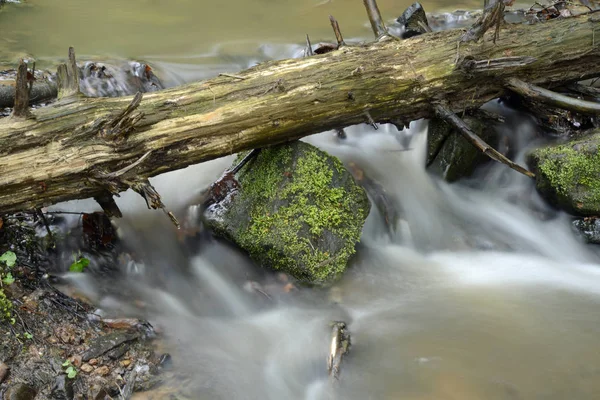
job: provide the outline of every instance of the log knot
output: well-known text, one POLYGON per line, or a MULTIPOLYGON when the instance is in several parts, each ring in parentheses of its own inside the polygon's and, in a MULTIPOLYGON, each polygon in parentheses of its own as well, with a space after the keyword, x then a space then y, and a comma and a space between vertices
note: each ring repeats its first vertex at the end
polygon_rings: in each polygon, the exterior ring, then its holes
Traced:
POLYGON ((138 92, 134 97, 129 105, 122 111, 112 116, 102 118, 95 122, 93 126, 97 129, 100 136, 114 140, 120 140, 125 139, 130 132, 134 130, 135 126, 143 117, 144 113, 140 112, 134 113, 140 104, 143 96, 141 92, 138 92))

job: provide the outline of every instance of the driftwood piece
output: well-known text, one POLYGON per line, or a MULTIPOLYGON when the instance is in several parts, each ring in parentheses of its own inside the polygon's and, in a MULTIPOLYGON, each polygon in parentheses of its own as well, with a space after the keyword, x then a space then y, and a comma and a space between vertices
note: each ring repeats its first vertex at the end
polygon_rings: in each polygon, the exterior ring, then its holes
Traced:
POLYGON ((330 350, 327 362, 329 375, 333 379, 338 380, 340 375, 341 365, 344 356, 349 352, 351 345, 351 338, 350 333, 345 322, 341 321, 336 321, 332 323, 330 350))
MULTIPOLYGON (((129 173, 141 179, 245 150, 281 143, 324 131, 367 122, 366 112, 377 124, 434 117, 433 102, 446 101, 454 113, 476 108, 505 92, 504 82, 511 77, 540 86, 566 84, 600 75, 600 45, 592 46, 592 30, 600 28, 600 22, 584 15, 532 25, 511 25, 504 28, 495 47, 471 42, 461 44, 458 62, 456 45, 462 35, 462 30, 429 33, 401 41, 394 40, 355 47, 346 46, 330 53, 297 59, 268 62, 236 74, 244 79, 220 77, 158 92, 147 93, 130 116, 129 130, 117 140, 98 129, 102 121, 112 120, 135 103, 133 97, 113 98, 72 98, 60 100, 48 107, 32 110, 35 120, 0 119, 0 213, 42 207, 61 201, 98 196, 106 190, 108 182, 96 178, 124 168, 151 151, 150 155, 129 173), (463 59, 490 61, 507 57, 507 52, 512 57, 531 57, 530 61, 488 71, 484 69, 464 70, 463 59)), ((128 185, 117 185, 116 191, 126 190, 128 185)))

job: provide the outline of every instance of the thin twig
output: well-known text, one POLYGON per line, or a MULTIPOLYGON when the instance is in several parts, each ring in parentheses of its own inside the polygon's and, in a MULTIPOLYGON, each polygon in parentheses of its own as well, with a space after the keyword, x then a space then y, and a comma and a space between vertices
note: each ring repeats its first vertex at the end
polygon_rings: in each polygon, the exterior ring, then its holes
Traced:
POLYGON ((308 56, 313 56, 314 54, 313 50, 312 49, 312 45, 310 41, 309 35, 307 33, 306 38, 306 45, 307 43, 306 54, 308 56))
POLYGON ((233 174, 237 174, 247 163, 256 157, 261 150, 259 147, 258 149, 254 149, 247 154, 231 171, 233 174))
POLYGON ((512 169, 522 174, 535 179, 535 174, 523 167, 515 163, 500 153, 488 144, 472 131, 468 125, 446 106, 441 104, 435 104, 434 108, 436 115, 451 125, 466 139, 473 145, 480 150, 486 155, 492 159, 508 166, 512 169))
POLYGON ((219 73, 219 76, 228 77, 236 79, 243 80, 247 79, 248 78, 237 75, 225 73, 219 73))
POLYGON ((36 209, 37 215, 41 218, 46 230, 49 237, 52 242, 53 244, 54 242, 54 238, 48 222, 44 214, 45 213, 42 213, 41 209, 36 209))
POLYGON ((367 119, 369 124, 376 130, 378 129, 378 125, 376 123, 373 119, 368 110, 365 110, 364 113, 367 119))
POLYGON ((554 92, 522 81, 516 78, 509 78, 505 83, 505 87, 524 97, 549 105, 576 112, 587 114, 597 115, 600 114, 600 103, 578 99, 554 92))
POLYGON ((142 163, 152 152, 152 150, 151 150, 147 152, 136 161, 128 166, 125 167, 117 171, 103 175, 103 178, 114 178, 119 177, 123 175, 129 171, 142 163))

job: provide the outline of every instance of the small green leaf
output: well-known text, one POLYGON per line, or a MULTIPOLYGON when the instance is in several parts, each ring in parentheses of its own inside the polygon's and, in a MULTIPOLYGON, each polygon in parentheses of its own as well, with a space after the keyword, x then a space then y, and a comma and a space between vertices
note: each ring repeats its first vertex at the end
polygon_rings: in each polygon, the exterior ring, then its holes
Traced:
POLYGON ((11 251, 6 252, 0 256, 0 262, 4 262, 8 267, 11 267, 15 265, 16 261, 17 258, 15 253, 11 251))
POLYGON ((85 258, 81 258, 74 262, 73 262, 69 268, 69 271, 72 272, 80 273, 89 265, 90 261, 89 259, 85 258))
POLYGON ((13 317, 9 319, 11 320, 10 321, 11 325, 15 325, 16 321, 17 320, 13 317))
POLYGON ((2 282, 8 285, 12 284, 15 280, 11 273, 7 273, 2 279, 2 282))
POLYGON ((67 376, 69 379, 73 379, 76 377, 77 373, 76 369, 73 366, 69 366, 66 371, 67 375, 67 376))
POLYGON ((34 337, 33 336, 31 333, 27 332, 25 332, 24 335, 25 338, 30 340, 34 337))
POLYGON ((70 360, 66 360, 62 365, 62 367, 67 367, 71 366, 71 362, 70 360))

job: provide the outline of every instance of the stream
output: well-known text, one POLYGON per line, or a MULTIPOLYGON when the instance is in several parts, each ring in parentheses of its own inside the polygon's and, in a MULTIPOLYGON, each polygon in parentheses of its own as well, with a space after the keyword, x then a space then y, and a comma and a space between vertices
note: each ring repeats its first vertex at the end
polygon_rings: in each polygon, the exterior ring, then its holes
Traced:
MULTIPOLYGON (((126 264, 118 281, 95 281, 91 274, 67 274, 67 279, 108 315, 147 318, 161 334, 176 371, 170 383, 185 397, 197 399, 459 399, 596 399, 600 390, 600 284, 599 251, 574 236, 568 216, 549 209, 536 193, 533 182, 500 164, 487 164, 471 178, 451 185, 425 171, 427 121, 415 121, 404 133, 386 124, 375 130, 369 125, 349 126, 345 141, 329 131, 304 139, 346 162, 357 162, 387 189, 403 213, 397 230, 391 236, 374 206, 367 221, 356 257, 340 282, 330 289, 294 288, 281 275, 266 273, 229 245, 206 237, 190 251, 182 245, 174 228, 162 212, 147 210, 143 199, 129 190, 116 200, 125 217, 115 222, 121 238, 139 258, 126 264), (345 320, 352 335, 352 350, 343 362, 339 381, 332 383, 327 374, 331 321, 345 320), (407 149, 401 144, 405 135, 413 137, 407 149), (254 291, 250 282, 258 282, 263 289, 254 291)), ((336 16, 346 37, 371 38, 361 1, 239 1, 225 8, 206 1, 176 0, 167 3, 150 0, 97 2, 32 0, 27 4, 0 12, 3 50, 30 52, 46 63, 62 57, 71 44, 82 54, 148 61, 169 86, 238 70, 262 60, 292 56, 302 49, 304 34, 332 41, 327 15, 336 16), (42 27, 54 33, 41 39, 42 27)), ((189 206, 232 163, 234 155, 150 179, 167 205, 181 220, 194 212, 189 206)), ((526 149, 541 143, 535 125, 525 116, 494 103, 487 106, 499 110, 509 119, 502 129, 518 144, 516 162, 523 163, 526 149)), ((96 203, 86 200, 55 205, 52 210, 86 212, 98 210, 96 203)), ((424 5, 428 11, 475 7, 475 2, 457 4, 439 0, 424 5)), ((383 15, 398 16, 409 2, 379 1, 383 15)))

